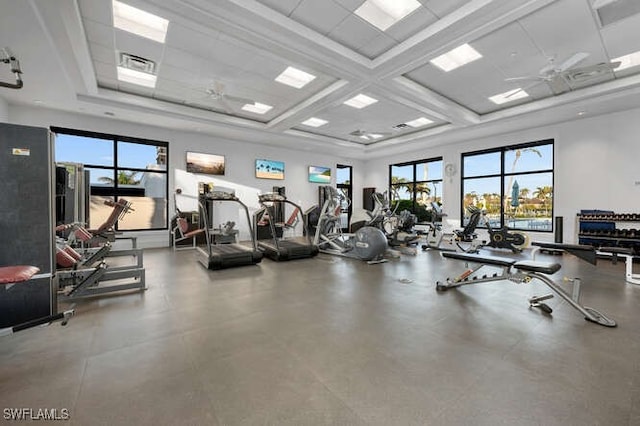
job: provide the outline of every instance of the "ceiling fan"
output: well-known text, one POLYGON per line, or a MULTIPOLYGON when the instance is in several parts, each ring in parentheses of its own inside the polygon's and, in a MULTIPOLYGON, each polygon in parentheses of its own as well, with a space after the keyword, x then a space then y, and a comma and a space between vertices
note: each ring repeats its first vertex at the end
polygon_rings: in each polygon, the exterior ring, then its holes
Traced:
POLYGON ((590 53, 578 52, 557 65, 555 56, 548 59, 549 63, 539 70, 537 75, 506 78, 505 81, 532 81, 534 82, 513 92, 505 97, 508 98, 522 91, 525 91, 540 84, 547 83, 554 93, 559 93, 567 90, 567 87, 570 82, 578 82, 597 77, 618 67, 621 62, 600 63, 593 65, 582 67, 575 67, 580 63, 584 61, 590 53))
POLYGON ((218 81, 214 81, 212 86, 205 89, 204 91, 207 95, 200 99, 210 100, 218 103, 224 110, 226 112, 230 114, 234 112, 234 109, 230 103, 247 104, 254 104, 254 100, 230 95, 226 93, 224 84, 218 81))
POLYGON ((388 132, 371 132, 361 129, 359 129, 349 133, 349 135, 358 137, 359 138, 369 141, 373 141, 379 139, 383 137, 392 135, 392 133, 388 132))

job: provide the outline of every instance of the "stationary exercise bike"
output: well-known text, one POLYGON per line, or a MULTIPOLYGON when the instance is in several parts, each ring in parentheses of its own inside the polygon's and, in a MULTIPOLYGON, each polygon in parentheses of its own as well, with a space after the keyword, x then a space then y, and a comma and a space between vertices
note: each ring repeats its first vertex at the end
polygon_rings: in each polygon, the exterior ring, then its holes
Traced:
POLYGON ((446 216, 441 207, 436 201, 431 202, 431 222, 428 223, 429 229, 425 235, 426 243, 422 245, 422 250, 426 250, 430 249, 435 250, 450 251, 455 249, 440 247, 444 236, 444 232, 442 226, 443 217, 446 216))
POLYGON ((486 217, 486 212, 479 209, 478 207, 470 205, 466 208, 470 214, 470 218, 466 227, 461 231, 455 231, 456 239, 458 247, 463 251, 469 253, 477 252, 479 248, 486 246, 496 248, 509 249, 514 253, 519 253, 529 244, 529 238, 527 234, 519 231, 510 231, 507 226, 497 229, 492 228, 490 222, 486 217), (479 223, 481 216, 486 226, 489 237, 489 241, 484 241, 480 244, 476 244, 477 238, 475 230, 479 223), (463 247, 459 242, 469 242, 471 246, 463 247))

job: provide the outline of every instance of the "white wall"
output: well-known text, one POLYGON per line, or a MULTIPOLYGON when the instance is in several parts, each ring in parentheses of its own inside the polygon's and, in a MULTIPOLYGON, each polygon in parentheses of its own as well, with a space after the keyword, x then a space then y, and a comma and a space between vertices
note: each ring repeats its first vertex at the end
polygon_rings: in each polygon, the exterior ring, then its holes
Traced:
MULTIPOLYGON (((353 165, 354 194, 361 194, 364 183, 364 161, 332 155, 297 149, 293 147, 289 149, 271 147, 234 140, 222 139, 210 135, 180 131, 169 131, 165 129, 106 118, 69 113, 47 109, 11 105, 9 115, 12 123, 35 126, 48 127, 53 126, 144 138, 169 142, 169 190, 170 218, 174 213, 172 194, 174 187, 174 169, 186 170, 186 152, 191 151, 224 155, 226 160, 226 172, 224 177, 206 176, 206 181, 218 181, 222 187, 242 186, 262 192, 270 192, 273 186, 285 186, 287 197, 305 209, 318 203, 318 184, 308 183, 308 165, 325 166, 333 168, 332 184, 335 185, 336 164, 353 165), (255 159, 271 159, 285 162, 285 180, 269 180, 255 178, 255 159)), ((169 245, 169 231, 164 231, 139 233, 139 242, 142 247, 169 245)), ((248 236, 248 228, 239 221, 241 236, 248 236)), ((361 197, 354 197, 355 208, 361 207, 361 197)), ((242 200, 251 205, 256 205, 258 200, 242 200)), ((276 137, 265 133, 265 138, 276 137)))
POLYGON ((8 114, 8 104, 7 102, 4 98, 0 97, 0 122, 7 122, 9 121, 8 114))
MULTIPOLYGON (((461 193, 460 176, 460 158, 462 153, 483 149, 546 139, 555 139, 554 215, 564 217, 564 229, 563 242, 576 243, 576 214, 582 209, 605 209, 623 213, 640 212, 640 142, 640 108, 589 118, 583 118, 555 125, 436 146, 430 141, 431 146, 423 149, 418 148, 413 152, 367 161, 365 181, 380 189, 386 189, 388 182, 388 165, 401 162, 442 156, 444 164, 455 163, 458 173, 450 180, 444 177, 443 188, 443 202, 448 218, 459 222, 461 193)), ((553 241, 553 235, 548 233, 531 233, 532 240, 553 241)))

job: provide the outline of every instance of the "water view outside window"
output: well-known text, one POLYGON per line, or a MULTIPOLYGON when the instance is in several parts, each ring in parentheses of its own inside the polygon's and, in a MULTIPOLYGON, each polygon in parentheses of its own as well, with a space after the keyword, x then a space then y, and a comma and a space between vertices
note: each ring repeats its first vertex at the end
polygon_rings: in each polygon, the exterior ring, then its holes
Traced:
POLYGON ((116 225, 117 230, 138 230, 167 229, 167 194, 168 188, 167 159, 168 143, 111 135, 92 133, 69 129, 54 129, 56 134, 55 153, 56 162, 70 162, 84 164, 90 175, 90 211, 89 228, 95 229, 107 220, 112 210, 104 201, 116 201, 123 198, 131 202, 133 210, 126 214, 116 225))
POLYGON ((467 206, 473 205, 486 211, 486 219, 490 221, 492 227, 499 227, 505 225, 513 229, 549 232, 553 230, 553 139, 515 146, 504 147, 486 151, 462 154, 462 189, 463 197, 461 205, 463 214, 463 226, 467 223, 469 217, 467 206))

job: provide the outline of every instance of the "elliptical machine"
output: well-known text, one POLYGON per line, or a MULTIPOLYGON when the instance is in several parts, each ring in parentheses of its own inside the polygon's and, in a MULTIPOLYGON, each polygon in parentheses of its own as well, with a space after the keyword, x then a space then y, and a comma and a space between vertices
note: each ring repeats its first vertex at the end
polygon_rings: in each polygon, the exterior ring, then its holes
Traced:
POLYGON ((346 197, 331 186, 323 186, 319 189, 324 192, 325 201, 321 209, 316 227, 313 244, 318 247, 320 252, 354 258, 372 263, 378 263, 386 261, 383 257, 387 249, 387 239, 380 229, 370 226, 363 226, 354 233, 343 233, 340 223, 340 212, 343 201, 350 202, 346 197))
POLYGON ((471 204, 467 209, 471 216, 468 223, 462 231, 454 231, 457 245, 463 251, 469 253, 477 252, 479 248, 486 246, 496 248, 509 249, 514 253, 520 253, 528 245, 529 239, 528 235, 519 231, 510 231, 507 226, 497 229, 492 228, 490 222, 486 217, 486 212, 471 204), (480 244, 476 244, 477 238, 475 230, 479 223, 481 216, 486 225, 489 236, 489 241, 484 241, 480 244), (460 243, 470 243, 469 247, 463 247, 460 243))

